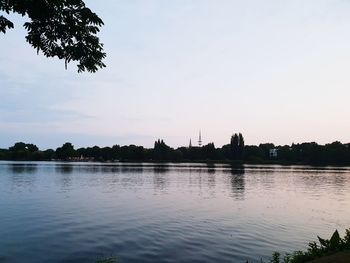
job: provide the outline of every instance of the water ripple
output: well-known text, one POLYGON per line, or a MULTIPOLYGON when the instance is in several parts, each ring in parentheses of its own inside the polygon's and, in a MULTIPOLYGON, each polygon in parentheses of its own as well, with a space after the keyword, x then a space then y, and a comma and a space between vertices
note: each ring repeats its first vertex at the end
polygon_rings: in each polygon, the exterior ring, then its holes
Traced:
POLYGON ((317 235, 328 237, 336 227, 342 231, 350 226, 348 210, 350 203, 350 168, 318 168, 303 166, 246 166, 235 170, 227 165, 215 165, 197 164, 193 166, 189 164, 110 164, 24 163, 0 162, 0 262, 26 262, 30 263, 59 262, 93 262, 102 257, 116 256, 120 262, 244 262, 248 259, 256 260, 269 257, 273 251, 289 251, 302 248, 317 235))

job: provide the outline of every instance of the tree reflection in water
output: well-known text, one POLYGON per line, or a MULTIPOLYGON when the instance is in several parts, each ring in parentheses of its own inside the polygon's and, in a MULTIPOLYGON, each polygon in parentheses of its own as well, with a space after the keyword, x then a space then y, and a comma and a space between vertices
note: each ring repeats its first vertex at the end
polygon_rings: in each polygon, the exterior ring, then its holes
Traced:
POLYGON ((73 164, 68 163, 66 164, 56 164, 55 169, 56 173, 58 173, 69 174, 73 172, 73 164))
POLYGON ((215 169, 215 165, 213 163, 209 163, 207 164, 208 180, 208 188, 210 189, 214 189, 216 184, 215 169))
POLYGON ((7 165, 7 168, 12 176, 10 177, 11 179, 12 186, 14 189, 19 188, 33 188, 36 180, 37 164, 33 163, 30 164, 26 163, 12 163, 7 165))
POLYGON ((231 166, 231 178, 230 178, 232 194, 235 199, 238 200, 244 200, 245 184, 245 178, 244 173, 245 175, 245 170, 244 166, 231 166))
POLYGON ((9 168, 13 174, 18 174, 27 173, 32 174, 36 172, 37 168, 37 164, 33 163, 13 163, 8 165, 9 168))
POLYGON ((169 183, 169 179, 167 175, 166 175, 169 171, 169 165, 163 164, 155 164, 153 168, 153 181, 154 189, 160 191, 165 191, 169 183))
POLYGON ((60 174, 59 179, 60 184, 62 193, 63 192, 69 192, 72 188, 72 176, 73 168, 74 170, 73 164, 67 163, 63 164, 56 164, 55 168, 55 172, 58 174, 60 174))

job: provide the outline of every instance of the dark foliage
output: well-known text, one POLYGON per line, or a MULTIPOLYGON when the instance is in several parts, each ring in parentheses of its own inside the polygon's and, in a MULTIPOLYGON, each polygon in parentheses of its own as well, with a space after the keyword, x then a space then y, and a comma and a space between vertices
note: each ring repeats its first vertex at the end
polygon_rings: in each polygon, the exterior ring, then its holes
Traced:
MULTIPOLYGON (((0 0, 0 10, 6 14, 15 13, 28 17, 28 22, 24 23, 24 27, 28 32, 26 38, 27 42, 33 46, 38 52, 41 51, 46 57, 57 57, 64 60, 66 65, 72 61, 78 62, 78 72, 88 71, 89 72, 95 72, 100 68, 106 67, 102 60, 107 56, 103 51, 103 45, 96 35, 103 24, 102 20, 86 6, 82 0, 0 0)), ((5 34, 8 29, 14 28, 14 24, 4 16, 0 15, 0 32, 5 34)))
POLYGON ((235 134, 231 139, 230 144, 225 145, 220 148, 216 148, 213 142, 201 147, 180 147, 176 149, 169 146, 161 139, 155 141, 153 148, 148 149, 141 146, 132 145, 126 146, 115 145, 111 147, 102 147, 97 146, 84 148, 75 149, 71 143, 67 143, 56 149, 56 151, 50 149, 45 151, 40 151, 37 146, 20 142, 16 144, 8 149, 0 149, 0 160, 48 160, 55 159, 77 161, 157 161, 163 162, 168 161, 187 161, 194 162, 205 161, 249 163, 262 163, 299 164, 322 165, 350 165, 350 144, 343 144, 339 142, 323 145, 319 145, 313 142, 307 143, 279 146, 269 143, 261 144, 258 146, 244 145, 244 137, 240 134, 235 134), (270 156, 270 150, 277 151, 277 156, 270 156))
MULTIPOLYGON (((320 258, 324 256, 328 256, 334 254, 339 251, 350 250, 350 228, 346 231, 345 238, 341 238, 337 230, 333 234, 329 240, 318 237, 319 243, 313 242, 309 243, 309 248, 305 251, 296 251, 290 254, 287 254, 282 258, 280 253, 276 252, 273 253, 272 258, 268 263, 306 263, 318 258, 320 258)), ((264 262, 261 259, 260 261, 262 263, 264 262)))
POLYGON ((76 157, 76 151, 74 150, 74 146, 70 143, 64 143, 63 146, 56 149, 56 155, 58 159, 65 160, 70 160, 68 159, 72 158, 76 157))
POLYGON ((232 135, 230 145, 230 151, 231 151, 230 155, 233 160, 242 160, 244 151, 244 139, 241 133, 237 134, 232 135))

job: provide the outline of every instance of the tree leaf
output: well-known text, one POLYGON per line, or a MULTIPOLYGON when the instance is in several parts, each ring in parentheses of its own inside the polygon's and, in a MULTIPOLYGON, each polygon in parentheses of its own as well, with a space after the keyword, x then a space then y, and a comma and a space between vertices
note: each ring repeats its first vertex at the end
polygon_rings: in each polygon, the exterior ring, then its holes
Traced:
POLYGON ((339 234, 337 230, 333 233, 333 234, 330 240, 330 247, 333 249, 337 248, 340 243, 341 240, 339 234))
POLYGON ((328 247, 328 242, 326 241, 329 241, 321 238, 322 237, 317 236, 319 241, 321 245, 321 246, 326 247, 328 247))

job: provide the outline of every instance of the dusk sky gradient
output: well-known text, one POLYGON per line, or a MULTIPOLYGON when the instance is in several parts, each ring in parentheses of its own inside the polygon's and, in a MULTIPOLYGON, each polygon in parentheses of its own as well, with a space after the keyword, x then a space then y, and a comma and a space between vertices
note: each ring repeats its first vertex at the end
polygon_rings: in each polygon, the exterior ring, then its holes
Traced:
POLYGON ((345 143, 350 142, 350 0, 293 0, 289 1, 253 0, 242 1, 186 0, 158 1, 126 0, 122 1, 112 0, 97 1, 87 0, 86 4, 104 20, 105 24, 99 36, 105 46, 107 67, 95 74, 78 74, 76 66, 70 63, 66 71, 62 60, 45 58, 25 42, 25 31, 22 26, 24 20, 18 16, 11 16, 15 22, 15 29, 0 37, 0 148, 8 147, 19 141, 33 143, 42 148, 55 148, 70 140, 75 146, 111 146, 115 144, 135 144, 150 147, 158 137, 173 147, 188 145, 190 137, 195 142, 200 128, 204 143, 214 142, 217 147, 227 143, 232 133, 242 132, 248 145, 266 142, 281 144, 314 141, 322 144, 338 140, 345 143))

